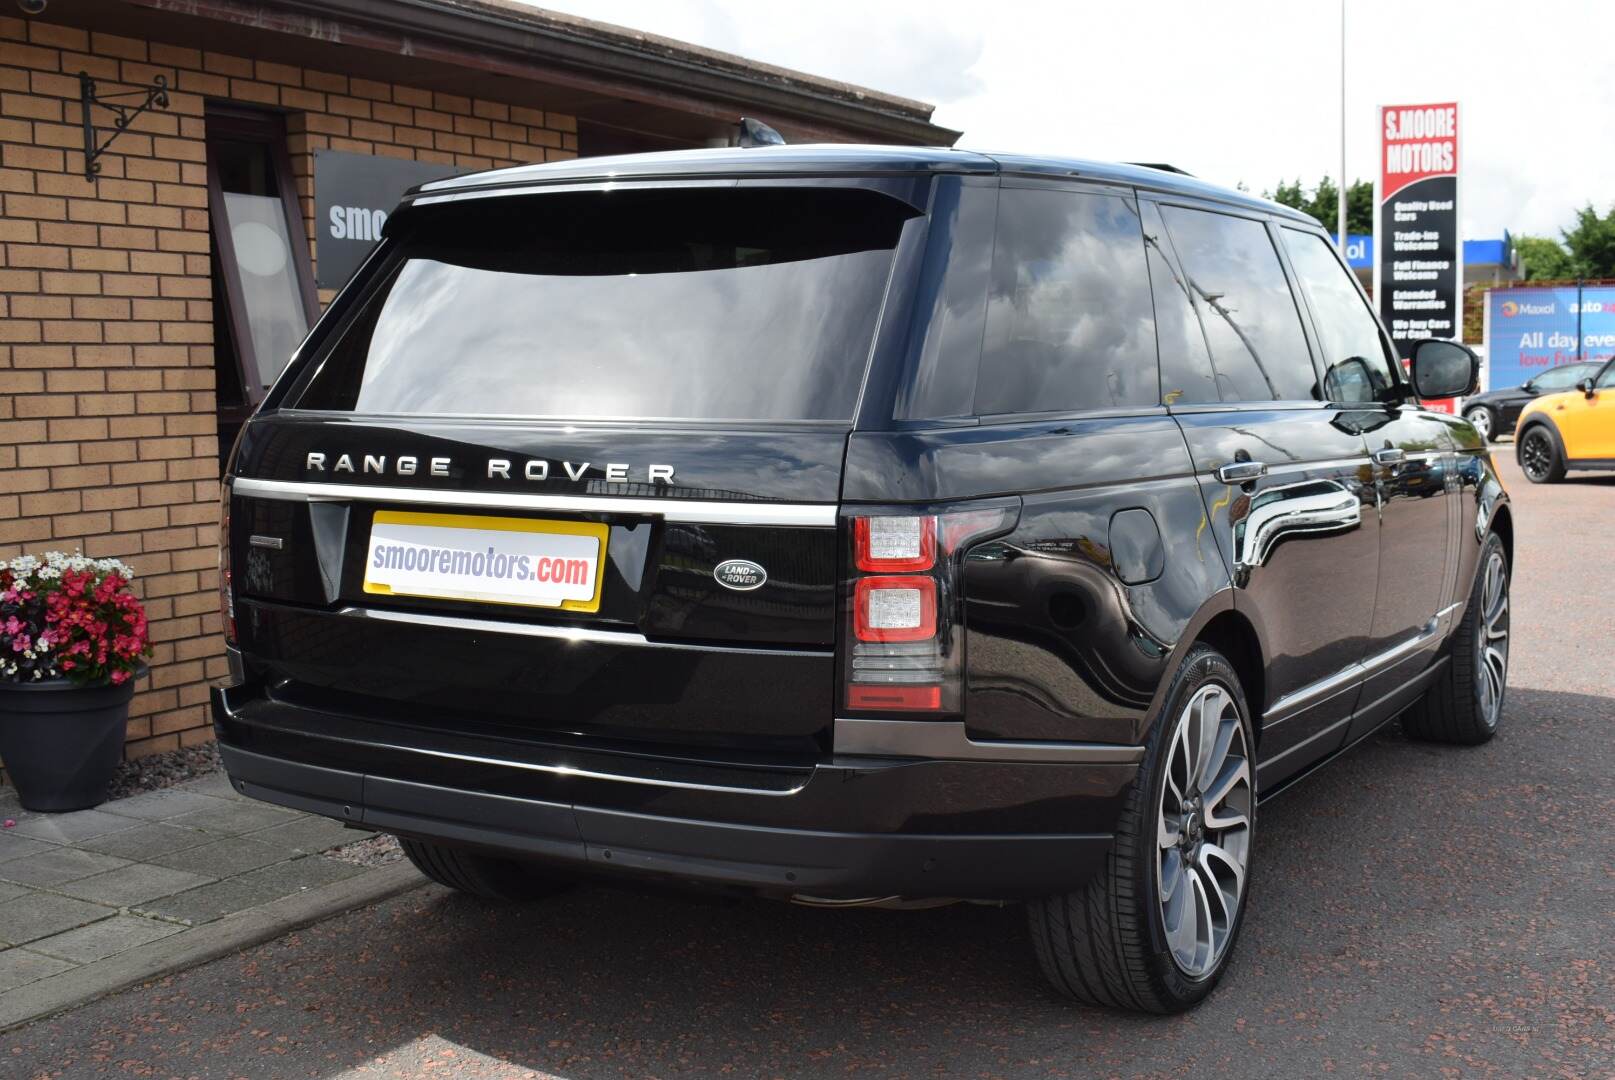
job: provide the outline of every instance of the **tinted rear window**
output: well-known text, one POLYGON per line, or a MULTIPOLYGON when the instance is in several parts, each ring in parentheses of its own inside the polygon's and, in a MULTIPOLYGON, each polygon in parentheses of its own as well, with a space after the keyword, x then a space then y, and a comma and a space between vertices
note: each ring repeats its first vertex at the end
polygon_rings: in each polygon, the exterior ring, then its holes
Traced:
POLYGON ((1154 317, 1142 234, 1136 204, 1120 195, 1047 189, 1004 188, 1000 197, 976 409, 981 414, 1031 413, 1159 404, 1159 391, 1154 317))
POLYGON ((485 200, 421 214, 422 225, 399 241, 397 258, 354 322, 319 365, 296 407, 377 414, 842 421, 853 415, 888 279, 893 248, 910 208, 872 192, 847 189, 725 190, 594 192, 485 200))

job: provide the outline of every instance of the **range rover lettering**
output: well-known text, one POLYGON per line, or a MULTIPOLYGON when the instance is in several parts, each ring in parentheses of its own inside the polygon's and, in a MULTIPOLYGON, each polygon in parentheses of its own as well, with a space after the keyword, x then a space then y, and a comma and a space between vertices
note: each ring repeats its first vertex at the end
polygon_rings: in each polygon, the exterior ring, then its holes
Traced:
POLYGON ((387 220, 384 240, 326 313, 240 436, 227 471, 222 586, 233 678, 212 700, 225 765, 242 793, 391 834, 430 879, 485 898, 534 898, 584 878, 716 888, 808 903, 901 905, 924 898, 1024 902, 1038 962, 1057 991, 1086 1002, 1158 1013, 1185 1009, 1209 994, 1229 960, 1260 859, 1263 802, 1396 717, 1417 738, 1475 744, 1496 730, 1507 678, 1512 513, 1483 439, 1468 422, 1417 405, 1474 389, 1475 356, 1449 341, 1419 342, 1409 373, 1326 234, 1307 216, 1161 168, 927 149, 784 146, 584 160, 459 177, 416 188, 387 220))

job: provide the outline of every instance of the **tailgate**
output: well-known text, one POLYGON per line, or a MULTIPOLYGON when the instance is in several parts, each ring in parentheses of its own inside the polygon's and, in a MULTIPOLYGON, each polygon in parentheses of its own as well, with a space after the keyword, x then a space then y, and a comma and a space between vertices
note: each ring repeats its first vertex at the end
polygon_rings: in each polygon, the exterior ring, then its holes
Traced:
POLYGON ((837 568, 835 502, 846 435, 839 430, 687 432, 476 423, 342 424, 264 416, 249 426, 237 459, 258 474, 231 482, 231 557, 240 648, 282 691, 352 711, 407 717, 423 723, 479 724, 662 741, 784 746, 820 736, 831 719, 837 568), (549 552, 589 566, 558 590, 532 580, 549 552), (522 581, 505 567, 505 552, 529 558, 522 581), (652 464, 671 472, 673 483, 640 480, 652 464), (422 552, 405 573, 396 551, 422 552), (506 480, 546 471, 551 481, 506 480), (606 478, 617 465, 627 466, 627 480, 606 478))

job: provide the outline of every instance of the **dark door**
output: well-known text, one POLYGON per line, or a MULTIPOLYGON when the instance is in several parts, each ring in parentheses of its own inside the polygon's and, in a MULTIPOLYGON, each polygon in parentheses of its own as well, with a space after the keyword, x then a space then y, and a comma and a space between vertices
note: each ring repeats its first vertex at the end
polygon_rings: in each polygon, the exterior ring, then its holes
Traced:
POLYGON ((1268 662, 1263 700, 1251 702, 1262 721, 1260 785, 1276 783, 1340 746, 1356 695, 1356 665, 1370 631, 1379 560, 1372 477, 1356 408, 1336 408, 1323 400, 1304 321, 1269 228, 1261 219, 1166 204, 1144 214, 1161 336, 1163 396, 1180 424, 1200 480, 1208 521, 1233 572, 1236 606, 1257 626, 1268 662), (1175 321, 1190 329, 1174 341, 1165 329, 1175 321))
POLYGON ((1360 714, 1347 739, 1363 734, 1397 706, 1391 696, 1429 663, 1428 650, 1437 644, 1437 621, 1450 601, 1454 501, 1447 495, 1453 480, 1454 455, 1447 420, 1407 402, 1407 387, 1397 374, 1387 339, 1362 292, 1324 235, 1285 227, 1280 233, 1315 327, 1325 366, 1324 393, 1334 405, 1355 409, 1372 460, 1372 496, 1380 531, 1378 589, 1368 644, 1362 656, 1364 686, 1355 710, 1360 714))

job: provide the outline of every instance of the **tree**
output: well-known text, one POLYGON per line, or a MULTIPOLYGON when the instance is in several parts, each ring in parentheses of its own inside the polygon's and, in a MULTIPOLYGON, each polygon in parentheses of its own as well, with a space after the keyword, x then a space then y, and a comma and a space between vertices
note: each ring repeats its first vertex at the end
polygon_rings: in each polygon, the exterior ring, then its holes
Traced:
POLYGON ((1558 242, 1550 237, 1514 236, 1514 248, 1524 267, 1526 281, 1563 280, 1575 277, 1570 256, 1558 242))
MULTIPOLYGON (((1309 194, 1298 179, 1292 182, 1280 182, 1274 191, 1265 194, 1270 199, 1308 214, 1317 220, 1332 233, 1338 225, 1338 186, 1331 177, 1323 177, 1309 194)), ((1374 202, 1372 181, 1359 180, 1352 183, 1347 191, 1347 233, 1367 234, 1373 232, 1374 202)))
POLYGON ((1569 252, 1570 275, 1585 278, 1600 278, 1615 277, 1615 205, 1606 215, 1600 216, 1590 201, 1587 206, 1577 212, 1577 222, 1572 229, 1561 231, 1564 243, 1569 252))

